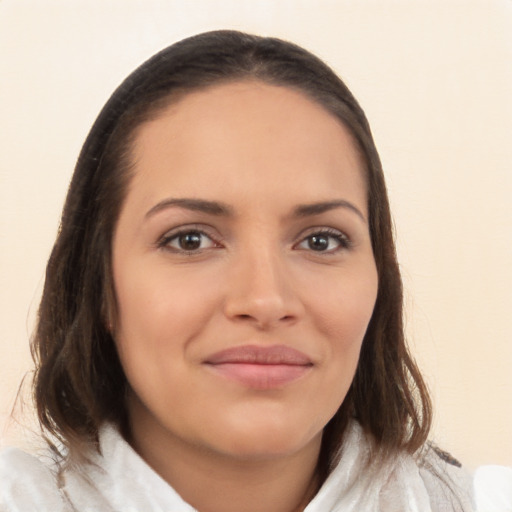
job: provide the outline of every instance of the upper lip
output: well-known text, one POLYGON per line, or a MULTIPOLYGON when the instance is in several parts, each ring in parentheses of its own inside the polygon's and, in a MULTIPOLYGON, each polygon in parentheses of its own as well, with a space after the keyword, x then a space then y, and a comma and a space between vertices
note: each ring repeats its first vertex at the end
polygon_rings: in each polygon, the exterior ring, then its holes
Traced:
POLYGON ((262 346, 256 345, 244 345, 242 346, 232 347, 222 350, 211 355, 206 358, 205 363, 214 365, 221 364, 250 364, 273 365, 284 365, 309 366, 313 364, 312 360, 308 356, 302 352, 289 346, 283 345, 262 346))

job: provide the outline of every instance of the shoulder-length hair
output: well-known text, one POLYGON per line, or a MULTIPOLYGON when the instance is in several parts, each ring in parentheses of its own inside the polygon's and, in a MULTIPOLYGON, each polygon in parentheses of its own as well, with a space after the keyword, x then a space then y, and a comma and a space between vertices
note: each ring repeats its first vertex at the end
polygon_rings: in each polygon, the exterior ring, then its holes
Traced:
POLYGON ((419 371, 409 353, 404 339, 401 280, 396 256, 390 211, 381 164, 364 112, 344 83, 324 62, 298 46, 275 38, 265 38, 233 31, 214 31, 188 38, 161 51, 139 67, 115 91, 98 116, 83 146, 69 188, 58 235, 47 266, 46 277, 32 348, 36 369, 33 389, 39 420, 46 438, 55 447, 55 440, 64 445, 70 458, 97 443, 99 426, 106 421, 115 422, 122 430, 127 428, 126 395, 127 383, 109 328, 116 319, 116 303, 113 285, 111 253, 113 233, 132 173, 130 150, 138 127, 158 114, 163 108, 189 92, 230 81, 251 79, 298 90, 336 116, 349 131, 362 157, 367 187, 370 235, 378 274, 378 293, 373 314, 363 342, 356 374, 344 402, 325 428, 318 468, 321 475, 328 474, 340 450, 345 429, 350 418, 355 418, 374 439, 377 447, 388 453, 397 450, 415 451, 426 441, 431 421, 431 406, 426 387, 419 371))

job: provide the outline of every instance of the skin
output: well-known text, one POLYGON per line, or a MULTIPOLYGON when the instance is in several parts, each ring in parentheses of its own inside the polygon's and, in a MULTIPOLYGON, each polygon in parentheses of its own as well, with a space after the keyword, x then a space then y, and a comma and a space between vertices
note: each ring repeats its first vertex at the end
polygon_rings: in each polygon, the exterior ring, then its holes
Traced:
POLYGON ((216 86, 190 94, 139 128, 133 150, 134 173, 113 239, 113 273, 118 307, 114 336, 125 373, 132 389, 129 401, 132 446, 187 501, 202 512, 301 511, 317 490, 315 471, 323 429, 343 401, 355 373, 363 337, 372 314, 377 292, 377 276, 368 227, 366 189, 362 164, 349 133, 335 117, 300 92, 255 81, 245 81, 216 86), (261 347, 284 346, 298 350, 311 362, 299 377, 281 384, 265 378, 256 386, 227 377, 205 362, 221 350, 248 345, 261 347), (184 198, 216 203, 207 205, 180 201, 184 198), (303 206, 320 203, 325 206, 314 209, 303 206), (214 211, 220 203, 225 211, 214 211))

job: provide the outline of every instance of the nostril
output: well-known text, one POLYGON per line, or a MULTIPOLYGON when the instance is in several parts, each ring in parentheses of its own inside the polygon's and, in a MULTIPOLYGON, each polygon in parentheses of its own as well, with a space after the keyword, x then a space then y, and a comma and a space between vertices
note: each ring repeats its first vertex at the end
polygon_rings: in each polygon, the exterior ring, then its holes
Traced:
MULTIPOLYGON (((257 316, 254 316, 250 314, 238 314, 240 315, 236 315, 238 319, 243 320, 256 320, 257 322, 257 316)), ((280 318, 276 320, 288 322, 293 320, 295 316, 291 315, 285 315, 280 318)))
POLYGON ((290 325, 294 323, 300 315, 301 307, 300 302, 294 294, 290 293, 285 296, 284 292, 276 290, 276 285, 271 289, 252 287, 248 290, 241 288, 229 293, 223 306, 225 315, 232 321, 254 324, 261 328, 267 329, 271 326, 283 325, 290 325))

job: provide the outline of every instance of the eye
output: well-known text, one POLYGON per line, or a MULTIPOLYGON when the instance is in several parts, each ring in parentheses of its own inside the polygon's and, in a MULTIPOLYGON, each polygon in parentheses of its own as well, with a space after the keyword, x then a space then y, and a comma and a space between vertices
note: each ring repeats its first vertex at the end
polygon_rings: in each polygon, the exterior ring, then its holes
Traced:
POLYGON ((335 230, 319 230, 321 231, 314 232, 305 237, 296 247, 300 249, 318 252, 333 253, 339 250, 349 248, 351 244, 349 238, 342 232, 335 230))
POLYGON ((205 233, 199 230, 192 229, 188 229, 177 232, 166 234, 159 243, 159 247, 177 252, 189 253, 200 252, 203 250, 212 248, 219 247, 218 243, 205 233))

